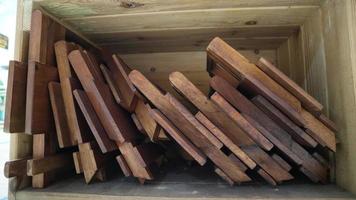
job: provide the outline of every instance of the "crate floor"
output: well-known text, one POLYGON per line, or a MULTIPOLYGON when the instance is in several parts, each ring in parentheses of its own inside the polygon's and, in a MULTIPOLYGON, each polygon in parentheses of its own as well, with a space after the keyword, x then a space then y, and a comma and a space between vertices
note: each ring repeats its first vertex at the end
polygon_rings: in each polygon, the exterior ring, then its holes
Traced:
POLYGON ((314 184, 301 179, 275 187, 273 187, 262 181, 233 186, 227 184, 211 171, 210 167, 193 167, 189 168, 182 166, 168 166, 169 170, 166 174, 164 171, 159 174, 156 180, 148 182, 144 185, 140 185, 136 179, 123 177, 120 175, 102 183, 96 182, 86 185, 82 176, 76 176, 59 181, 44 189, 34 189, 30 188, 16 192, 16 199, 28 199, 28 197, 39 200, 44 199, 62 200, 67 199, 89 200, 94 199, 118 199, 122 200, 131 199, 157 199, 158 197, 163 200, 186 199, 192 199, 196 200, 205 198, 214 199, 312 199, 356 199, 356 198, 349 193, 332 184, 324 185, 314 184))

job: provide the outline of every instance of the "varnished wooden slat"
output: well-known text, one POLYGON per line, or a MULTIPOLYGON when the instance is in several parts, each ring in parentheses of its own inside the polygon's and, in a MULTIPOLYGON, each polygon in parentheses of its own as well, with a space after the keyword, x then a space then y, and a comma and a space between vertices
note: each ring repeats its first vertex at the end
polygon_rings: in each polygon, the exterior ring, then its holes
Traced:
POLYGON ((226 175, 222 170, 216 167, 215 166, 215 170, 214 170, 217 175, 218 175, 230 185, 233 186, 235 184, 233 180, 226 175))
POLYGON ((243 81, 242 87, 244 87, 253 92, 259 94, 263 96, 269 100, 277 107, 290 117, 293 121, 299 125, 304 125, 305 122, 299 113, 301 110, 301 105, 299 101, 287 91, 278 84, 257 67, 240 54, 225 42, 219 38, 215 38, 209 45, 207 49, 208 56, 218 64, 226 70, 233 74, 237 79, 243 81))
POLYGON ((83 57, 83 53, 77 50, 74 50, 69 55, 69 59, 76 73, 86 92, 91 103, 110 139, 121 142, 132 139, 136 136, 138 132, 134 125, 129 116, 120 106, 116 104, 113 98, 107 85, 104 83, 94 79, 95 77, 92 73, 85 58, 83 57))
POLYGON ((319 120, 319 121, 323 123, 326 127, 335 132, 339 132, 338 131, 337 125, 326 116, 327 115, 322 114, 317 117, 319 120))
POLYGON ((216 136, 211 133, 208 129, 199 122, 189 110, 185 108, 183 104, 178 101, 174 96, 168 93, 165 95, 171 104, 183 114, 199 131, 217 148, 220 149, 223 147, 223 144, 218 140, 216 136))
POLYGON ((184 134, 199 148, 223 171, 230 176, 230 178, 236 182, 240 182, 249 181, 250 179, 247 175, 243 173, 240 169, 229 160, 229 158, 220 151, 214 146, 200 133, 198 129, 194 126, 176 109, 171 105, 166 97, 151 83, 139 72, 134 69, 129 75, 130 79, 133 83, 144 95, 147 98, 171 121, 175 124, 177 128, 181 130, 183 134, 184 134))
POLYGON ((6 94, 5 111, 4 128, 4 132, 13 133, 23 133, 25 130, 25 117, 24 112, 26 109, 26 95, 27 73, 27 64, 22 62, 14 61, 10 61, 9 63, 8 78, 6 94))
POLYGON ((245 118, 271 141, 288 157, 295 163, 298 165, 304 165, 303 170, 299 168, 301 171, 306 172, 307 176, 314 180, 318 177, 320 181, 326 179, 326 169, 321 166, 309 153, 298 144, 293 141, 289 135, 272 120, 267 116, 258 108, 252 103, 243 95, 237 90, 231 86, 225 81, 219 77, 213 77, 211 80, 210 85, 220 94, 225 97, 227 101, 242 112, 245 118))
POLYGON ((28 62, 36 62, 44 64, 55 66, 55 62, 54 43, 65 38, 66 29, 61 25, 56 22, 49 17, 45 15, 40 10, 36 10, 32 12, 31 23, 31 28, 29 42, 29 51, 28 62))
POLYGON ((116 55, 112 55, 111 57, 107 57, 106 60, 107 63, 109 68, 112 73, 113 78, 113 82, 115 86, 119 91, 121 95, 120 99, 121 99, 120 105, 121 105, 127 110, 131 112, 134 111, 136 104, 138 99, 136 95, 136 90, 135 88, 130 81, 127 75, 129 68, 120 57, 116 55))
POLYGON ((310 113, 302 108, 301 114, 306 122, 306 124, 305 128, 307 129, 306 132, 322 145, 327 147, 331 150, 335 152, 336 150, 336 142, 335 133, 328 128, 310 113))
POLYGON ((156 109, 152 109, 150 112, 151 115, 157 122, 182 148, 193 158, 201 165, 203 166, 206 162, 206 157, 195 145, 190 142, 188 138, 187 138, 160 112, 156 109))
POLYGON ((256 167, 256 163, 239 147, 235 144, 217 127, 207 118, 200 112, 198 112, 195 116, 198 120, 220 140, 230 151, 241 159, 250 169, 254 169, 256 167))
POLYGON ((57 137, 60 149, 61 148, 69 147, 75 145, 71 139, 69 129, 67 117, 65 112, 63 112, 64 108, 64 104, 62 92, 61 88, 60 83, 56 82, 50 82, 48 85, 49 92, 52 109, 55 124, 57 137))
MULTIPOLYGON (((264 178, 267 178, 267 181, 271 183, 272 182, 266 174, 268 174, 272 176, 272 180, 274 179, 279 182, 287 180, 293 179, 293 176, 291 175, 286 171, 276 162, 267 154, 256 145, 257 146, 251 145, 250 146, 242 147, 241 149, 247 153, 251 158, 255 160, 256 163, 260 165, 263 170, 267 172, 266 173, 262 172, 260 172, 264 178), (280 170, 283 169, 282 171, 280 170)), ((237 111, 222 97, 216 93, 212 96, 211 97, 212 101, 216 103, 223 110, 236 122, 240 121, 245 118, 241 118, 236 117, 239 115, 237 111)), ((252 126, 251 125, 249 124, 251 128, 252 126)))
POLYGON ((309 111, 317 115, 318 115, 322 112, 323 107, 315 98, 310 95, 288 77, 281 71, 265 58, 261 57, 256 64, 259 68, 271 78, 287 90, 297 98, 299 99, 302 104, 303 107, 309 111))
POLYGON ((156 141, 159 133, 160 132, 160 128, 156 122, 151 116, 150 113, 149 114, 151 108, 147 105, 141 100, 138 100, 135 110, 135 113, 139 122, 140 122, 143 128, 148 135, 151 140, 152 141, 156 141))
POLYGON ((83 169, 80 158, 80 155, 79 150, 78 152, 74 152, 72 153, 74 165, 75 167, 76 173, 79 174, 83 173, 83 169))
POLYGON ((35 134, 46 133, 54 130, 54 124, 49 95, 48 86, 49 81, 58 81, 58 71, 56 67, 45 65, 39 63, 31 62, 29 64, 26 95, 26 111, 25 128, 25 132, 29 134, 35 134))
POLYGON ((132 175, 132 173, 130 169, 127 164, 122 155, 120 155, 116 157, 117 162, 118 162, 121 169, 124 175, 127 177, 132 175))
POLYGON ((68 169, 74 169, 74 165, 73 160, 72 153, 59 153, 59 154, 43 157, 45 158, 33 159, 29 159, 27 162, 27 176, 31 176, 56 170, 65 168, 68 169))
POLYGON ((243 146, 242 150, 246 152, 251 158, 278 181, 288 180, 292 178, 290 174, 284 170, 261 149, 257 146, 255 142, 244 132, 239 128, 238 124, 232 116, 227 113, 225 113, 222 109, 212 102, 200 91, 182 74, 178 72, 174 72, 170 74, 169 79, 173 86, 183 95, 188 99, 213 123, 235 143, 239 146, 243 146))
POLYGON ((239 126, 245 132, 258 144, 264 149, 268 151, 272 149, 274 145, 262 134, 252 125, 235 109, 220 95, 216 93, 210 97, 211 100, 229 115, 239 126))
POLYGON ((150 170, 150 166, 143 167, 138 160, 143 158, 137 158, 137 156, 141 157, 141 155, 138 155, 136 151, 134 150, 134 146, 132 143, 126 142, 125 143, 119 144, 118 145, 119 149, 122 154, 123 157, 131 171, 133 175, 134 176, 140 179, 146 180, 150 180, 154 179, 154 177, 151 168, 150 170))
POLYGON ((81 90, 74 90, 73 93, 76 100, 87 122, 94 137, 100 148, 102 153, 105 153, 117 150, 118 149, 114 141, 110 140, 107 135, 106 132, 101 124, 99 119, 92 106, 85 92, 81 90))
POLYGON ((292 137, 295 140, 302 145, 314 148, 317 146, 317 142, 310 136, 306 133, 299 127, 296 125, 290 120, 282 113, 269 102, 261 96, 256 96, 258 97, 254 97, 252 101, 264 112, 272 119, 281 127, 289 133, 292 137))
POLYGON ((69 134, 71 138, 72 143, 74 144, 87 142, 92 140, 91 134, 89 134, 89 128, 86 123, 84 118, 74 100, 72 92, 75 89, 83 89, 80 83, 77 79, 77 77, 68 59, 68 55, 72 50, 82 49, 79 45, 62 40, 55 43, 55 50, 60 82, 63 96, 65 114, 67 118, 69 129, 69 134))
POLYGON ((121 101, 119 90, 117 89, 112 76, 113 76, 112 73, 105 65, 101 64, 100 67, 101 70, 106 81, 109 86, 112 93, 114 97, 116 102, 119 104, 120 104, 122 100, 121 101))
POLYGON ((27 162, 28 158, 23 158, 25 159, 18 159, 5 162, 4 169, 4 176, 7 178, 16 177, 14 176, 19 176, 19 177, 27 175, 27 162))
MULTIPOLYGON (((56 137, 54 132, 48 132, 45 134, 37 134, 33 135, 33 159, 41 159, 54 154, 56 150, 57 146, 56 141, 56 137)), ((43 173, 32 176, 32 187, 37 188, 42 188, 47 186, 54 180, 54 176, 55 174, 51 172, 46 172, 48 173, 43 173)))
POLYGON ((142 125, 138 119, 135 113, 133 113, 132 112, 131 117, 137 129, 143 134, 147 135, 147 134, 144 129, 142 125))
POLYGON ((275 161, 276 159, 276 163, 277 161, 285 170, 290 171, 292 168, 285 160, 278 155, 277 154, 273 154, 272 157, 275 161))

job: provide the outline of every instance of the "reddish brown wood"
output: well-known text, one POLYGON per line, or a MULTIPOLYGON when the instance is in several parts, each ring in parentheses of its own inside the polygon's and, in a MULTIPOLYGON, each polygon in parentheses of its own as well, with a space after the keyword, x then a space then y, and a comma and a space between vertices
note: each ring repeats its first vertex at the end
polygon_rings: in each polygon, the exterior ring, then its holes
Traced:
POLYGON ((335 132, 339 132, 338 131, 337 125, 326 116, 327 115, 322 114, 317 117, 319 121, 323 123, 326 127, 335 132))
POLYGON ((120 155, 116 157, 117 162, 118 162, 121 169, 124 175, 127 177, 132 175, 132 173, 125 160, 122 155, 120 155))
POLYGON ((214 170, 217 175, 218 175, 230 185, 232 186, 236 183, 229 177, 227 176, 229 175, 227 175, 220 169, 216 167, 215 166, 215 170, 214 170))
POLYGON ((183 149, 202 166, 206 163, 206 157, 195 145, 190 142, 188 138, 187 138, 169 121, 162 113, 155 109, 154 109, 150 111, 151 115, 155 120, 183 149))
POLYGON ((106 132, 100 122, 98 117, 93 108, 85 92, 81 90, 74 90, 73 93, 76 100, 87 122, 94 137, 100 148, 102 153, 105 153, 117 150, 118 149, 114 141, 110 140, 107 135, 106 132))
POLYGON ((137 93, 136 89, 132 84, 129 79, 127 73, 129 73, 130 69, 129 68, 118 55, 113 55, 110 57, 106 56, 106 61, 110 70, 112 73, 113 78, 113 82, 121 95, 121 100, 120 105, 121 105, 127 110, 130 112, 133 112, 135 108, 138 98, 136 94, 137 93))
POLYGON ((302 109, 301 114, 305 120, 306 124, 305 128, 307 129, 306 132, 322 145, 327 147, 331 150, 335 152, 336 150, 336 142, 335 133, 328 128, 316 118, 306 110, 302 109))
POLYGON ((281 71, 265 58, 261 57, 257 62, 256 65, 265 73, 271 78, 283 87, 297 98, 301 102, 303 107, 312 113, 318 115, 322 112, 323 107, 317 100, 310 95, 293 81, 281 71))
POLYGON ((9 64, 8 76, 8 80, 6 94, 5 111, 4 128, 4 132, 13 133, 23 133, 25 130, 25 117, 24 112, 26 109, 26 95, 27 73, 27 64, 22 62, 14 61, 10 61, 9 64))
POLYGON ((216 136, 211 133, 208 129, 199 122, 189 110, 185 108, 183 104, 178 101, 174 96, 168 93, 165 94, 165 95, 171 104, 183 114, 199 131, 217 148, 220 149, 223 147, 223 144, 218 140, 216 136))
POLYGON ((237 79, 243 82, 240 86, 246 88, 250 91, 263 96, 269 100, 277 107, 290 117, 293 121, 299 125, 304 125, 305 123, 303 119, 299 113, 301 110, 301 105, 298 99, 297 99, 258 68, 221 39, 217 37, 211 41, 207 49, 208 56, 215 62, 233 75, 237 79))
POLYGON ((282 128, 290 134, 294 140, 295 140, 302 145, 314 148, 317 146, 317 142, 300 128, 296 125, 288 118, 269 102, 261 96, 256 96, 258 97, 253 98, 253 102, 267 115, 272 119, 282 128))
POLYGON ((18 159, 5 162, 4 169, 4 176, 7 178, 15 177, 16 176, 20 177, 22 176, 26 176, 27 174, 27 162, 28 158, 23 158, 25 159, 18 159))
POLYGON ((121 143, 135 138, 139 134, 133 123, 128 113, 127 113, 119 106, 115 102, 113 96, 112 96, 108 87, 105 83, 95 80, 95 77, 90 70, 87 62, 83 56, 83 53, 77 50, 74 50, 69 55, 69 59, 79 79, 82 84, 84 89, 87 93, 89 99, 91 103, 110 139, 117 141, 121 143))
POLYGON ((184 134, 199 148, 222 170, 233 180, 236 182, 243 182, 251 180, 245 173, 240 170, 240 168, 230 161, 230 159, 220 151, 203 136, 196 127, 187 120, 183 114, 177 110, 159 90, 143 76, 139 71, 133 70, 129 76, 132 82, 143 94, 147 98, 172 122, 176 125, 177 128, 181 130, 183 134, 184 134))
POLYGON ((256 163, 243 151, 226 136, 221 130, 217 127, 207 118, 200 112, 198 112, 195 116, 198 120, 218 138, 232 153, 240 158, 250 169, 254 169, 256 167, 256 163))
POLYGON ((288 180, 292 178, 290 174, 282 168, 267 154, 260 148, 256 144, 246 133, 241 130, 236 119, 229 114, 225 113, 222 109, 212 102, 198 89, 182 74, 178 72, 174 72, 170 74, 169 79, 171 83, 178 92, 183 95, 192 103, 213 123, 224 133, 237 145, 259 165, 268 173, 275 179, 278 181, 288 180))
POLYGON ((240 110, 245 118, 271 141, 289 158, 298 165, 303 165, 303 172, 307 172, 307 176, 314 180, 316 176, 320 180, 324 180, 326 177, 326 169, 321 166, 309 153, 298 144, 293 141, 289 135, 272 120, 267 116, 258 108, 239 92, 239 91, 232 87, 225 81, 221 78, 215 77, 211 79, 210 85, 223 96, 236 108, 240 110))
POLYGON ((116 102, 119 104, 120 104, 122 100, 121 99, 120 97, 121 95, 116 87, 116 85, 114 83, 114 79, 112 73, 105 65, 101 64, 100 67, 101 70, 107 83, 109 86, 112 93, 114 97, 116 102))
POLYGON ((40 63, 30 62, 29 64, 27 84, 26 99, 26 111, 25 128, 25 132, 29 134, 36 134, 45 133, 49 132, 54 131, 54 122, 52 113, 51 108, 48 87, 48 83, 51 81, 58 81, 58 72, 57 68, 41 64, 40 63))
POLYGON ((67 117, 65 113, 64 111, 63 113, 64 107, 63 97, 60 84, 57 82, 50 82, 48 85, 49 92, 52 109, 53 114, 55 123, 57 138, 59 145, 60 149, 61 148, 69 147, 75 145, 72 141, 70 135, 67 117))
POLYGON ((63 40, 55 43, 55 50, 58 70, 63 97, 65 114, 66 115, 69 129, 69 134, 71 138, 72 143, 75 144, 87 142, 92 140, 89 128, 86 123, 84 118, 74 100, 72 92, 75 89, 83 89, 79 81, 78 81, 75 73, 69 62, 68 57, 69 52, 82 48, 74 43, 70 43, 63 40))

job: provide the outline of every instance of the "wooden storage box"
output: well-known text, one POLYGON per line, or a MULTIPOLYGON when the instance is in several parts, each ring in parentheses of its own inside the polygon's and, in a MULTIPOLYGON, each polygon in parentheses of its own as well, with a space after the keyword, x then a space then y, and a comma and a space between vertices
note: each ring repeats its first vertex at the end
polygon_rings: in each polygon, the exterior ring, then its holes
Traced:
MULTIPOLYGON (((342 190, 342 188, 356 195, 356 96, 356 0, 228 0, 224 1, 202 0, 175 0, 171 1, 155 0, 105 0, 101 1, 61 0, 18 0, 18 17, 16 47, 16 60, 25 61, 27 50, 31 11, 35 8, 41 9, 75 32, 86 37, 96 45, 106 47, 120 54, 125 61, 133 68, 140 69, 150 79, 172 93, 167 77, 170 71, 178 70, 184 73, 207 94, 209 74, 206 70, 206 56, 205 49, 210 40, 216 36, 221 37, 252 61, 256 61, 261 56, 268 58, 325 106, 325 113, 339 126, 337 153, 329 156, 335 163, 331 168, 331 185, 314 185, 307 182, 294 183, 272 188, 267 185, 246 185, 230 187, 211 177, 206 177, 179 171, 168 174, 159 181, 140 187, 136 182, 123 180, 119 178, 103 183, 87 185, 77 177, 62 180, 43 190, 26 189, 18 190, 13 187, 20 180, 10 179, 10 197, 21 199, 152 199, 159 197, 166 199, 211 197, 215 199, 236 198, 254 198, 258 199, 277 198, 352 198, 351 194, 342 190)), ((11 159, 20 158, 31 154, 32 141, 30 136, 14 133, 11 137, 11 159)))

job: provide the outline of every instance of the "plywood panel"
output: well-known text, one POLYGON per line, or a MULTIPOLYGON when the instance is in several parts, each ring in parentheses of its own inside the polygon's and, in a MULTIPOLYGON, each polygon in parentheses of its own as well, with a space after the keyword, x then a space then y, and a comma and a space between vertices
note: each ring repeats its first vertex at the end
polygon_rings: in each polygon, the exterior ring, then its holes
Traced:
POLYGON ((355 129, 356 130, 356 110, 355 87, 356 83, 354 78, 356 73, 356 49, 355 51, 356 44, 355 40, 356 36, 356 25, 355 16, 356 4, 355 0, 336 1, 327 0, 322 7, 322 23, 323 27, 322 31, 324 39, 326 66, 326 72, 328 83, 328 92, 329 114, 331 119, 335 121, 339 128, 339 132, 337 136, 341 143, 337 146, 336 159, 336 181, 338 185, 351 191, 356 194, 356 161, 354 158, 354 152, 356 152, 356 146, 354 142, 356 139, 355 129))
POLYGON ((68 17, 98 16, 103 15, 111 15, 119 13, 124 14, 140 13, 164 11, 181 10, 210 9, 222 8, 239 7, 276 6, 318 6, 321 2, 318 0, 300 0, 296 1, 284 0, 256 0, 252 1, 248 0, 229 0, 217 2, 213 0, 198 0, 194 1, 186 0, 175 0, 171 1, 159 0, 144 0, 128 1, 120 0, 116 1, 108 0, 97 1, 67 0, 59 0, 55 1, 47 0, 34 0, 35 3, 38 3, 46 9, 61 18, 68 17))

